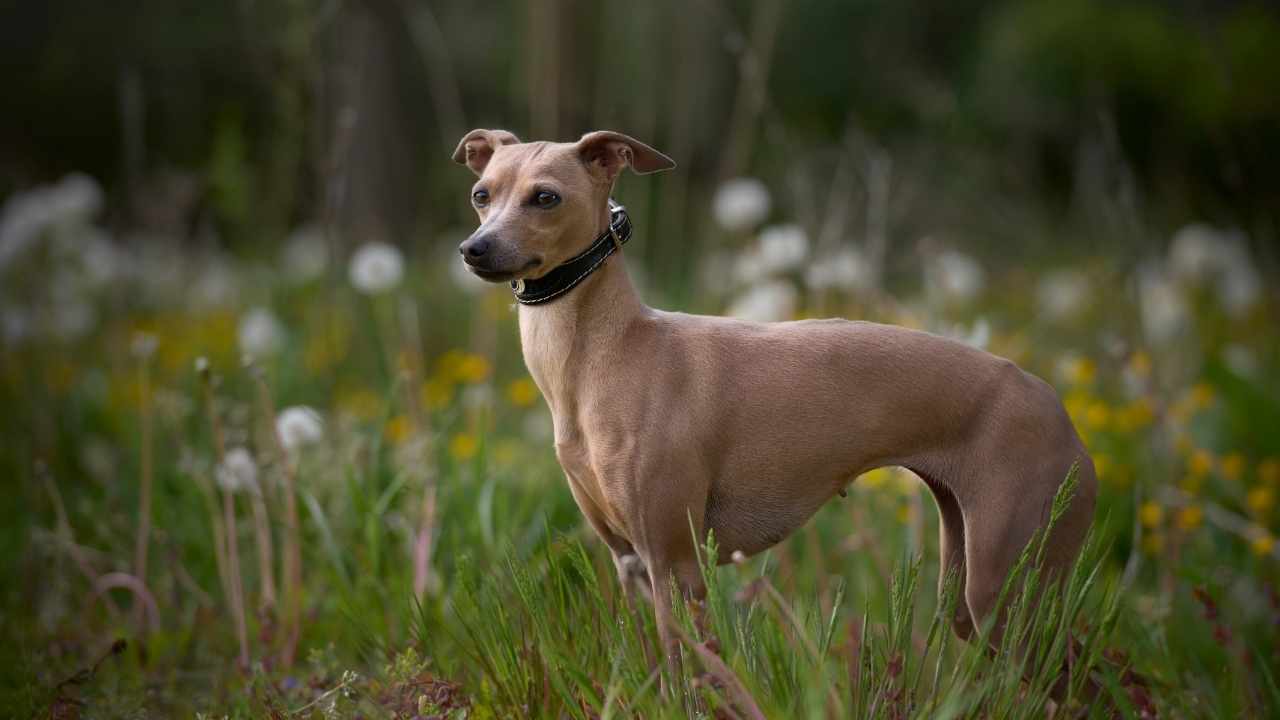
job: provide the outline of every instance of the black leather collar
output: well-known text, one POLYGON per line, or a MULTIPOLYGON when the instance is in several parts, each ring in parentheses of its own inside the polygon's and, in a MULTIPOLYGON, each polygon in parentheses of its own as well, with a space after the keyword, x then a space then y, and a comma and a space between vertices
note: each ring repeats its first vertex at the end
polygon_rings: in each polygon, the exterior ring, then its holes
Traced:
POLYGON ((553 269, 541 278, 512 281, 511 287, 516 300, 521 304, 530 305, 545 303, 568 292, 581 282, 604 263, 606 259, 631 238, 632 226, 624 207, 610 199, 610 225, 607 231, 597 238, 585 251, 553 269))

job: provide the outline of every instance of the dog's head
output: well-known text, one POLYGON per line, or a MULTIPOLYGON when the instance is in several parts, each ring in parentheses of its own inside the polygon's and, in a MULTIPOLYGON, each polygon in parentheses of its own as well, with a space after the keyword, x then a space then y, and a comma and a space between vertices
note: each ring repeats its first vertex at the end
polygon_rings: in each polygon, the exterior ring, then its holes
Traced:
POLYGON ((472 188, 471 201, 480 219, 480 227, 458 247, 469 270, 481 278, 495 282, 538 278, 580 252, 608 227, 608 199, 617 176, 625 166, 642 175, 672 168, 676 163, 658 151, 621 133, 602 131, 588 133, 575 143, 522 142, 508 131, 476 129, 464 135, 452 157, 456 162, 467 165, 479 178, 472 188))

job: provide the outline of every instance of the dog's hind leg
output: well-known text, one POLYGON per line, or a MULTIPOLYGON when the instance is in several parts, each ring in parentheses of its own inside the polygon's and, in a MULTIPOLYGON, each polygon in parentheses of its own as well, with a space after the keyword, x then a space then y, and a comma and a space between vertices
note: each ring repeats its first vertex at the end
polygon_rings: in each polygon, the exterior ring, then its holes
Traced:
MULTIPOLYGON (((1031 600, 1030 612, 1064 581, 1078 555, 1093 514, 1096 483, 1092 463, 1086 456, 1057 463, 1039 477, 1029 477, 993 468, 988 476, 988 498, 1018 498, 1012 503, 969 501, 973 506, 965 511, 966 588, 964 598, 976 623, 994 619, 988 641, 993 649, 1000 646, 1007 628, 1009 604, 1023 589, 1015 582, 999 608, 1001 591, 1011 570, 1037 533, 1048 524, 1055 495, 1072 462, 1079 462, 1076 493, 1045 541, 1040 559, 1040 579, 1031 600)), ((1068 668, 1063 667, 1052 693, 1055 700, 1061 700, 1065 694, 1068 668)), ((1026 652, 1028 647, 1019 647, 1016 652, 1026 652)))
POLYGON ((974 633, 974 623, 965 599, 965 540, 963 515, 959 503, 950 489, 931 475, 914 468, 909 468, 923 480, 934 496, 939 511, 940 565, 938 585, 939 602, 943 597, 949 575, 958 585, 952 624, 954 630, 959 637, 966 640, 974 633))

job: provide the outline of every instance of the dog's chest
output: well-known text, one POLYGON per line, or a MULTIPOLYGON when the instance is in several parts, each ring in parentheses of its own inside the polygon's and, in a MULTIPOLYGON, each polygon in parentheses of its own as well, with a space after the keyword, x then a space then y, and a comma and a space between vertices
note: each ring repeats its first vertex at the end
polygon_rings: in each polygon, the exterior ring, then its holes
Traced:
POLYGON ((616 472, 612 472, 601 460, 602 450, 591 445, 586 439, 579 437, 566 440, 556 439, 556 454, 571 486, 575 498, 583 513, 596 523, 605 525, 616 535, 628 541, 632 540, 629 524, 625 521, 630 515, 630 499, 625 486, 616 472))

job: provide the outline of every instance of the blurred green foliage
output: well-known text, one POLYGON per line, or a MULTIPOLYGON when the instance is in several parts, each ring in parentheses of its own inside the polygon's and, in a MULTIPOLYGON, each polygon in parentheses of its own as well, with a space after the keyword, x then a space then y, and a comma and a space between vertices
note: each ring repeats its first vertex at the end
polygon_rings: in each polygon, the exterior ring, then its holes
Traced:
MULTIPOLYGON (((638 134, 662 148, 674 145, 695 189, 717 179, 727 124, 736 104, 742 50, 764 35, 769 50, 757 57, 766 130, 750 152, 755 171, 768 176, 840 142, 854 126, 894 153, 976 190, 969 195, 1009 194, 1056 214, 1071 207, 1081 181, 1081 146, 1100 136, 1132 174, 1155 229, 1168 230, 1197 217, 1244 228, 1258 243, 1271 244, 1276 232, 1280 179, 1270 159, 1280 154, 1280 94, 1274 91, 1273 72, 1280 64, 1280 14, 1268 3, 1121 2, 1029 0, 934 2, 831 1, 655 3, 581 2, 416 5, 392 0, 247 3, 137 2, 125 7, 74 0, 41 3, 10 3, 0 13, 0 80, 15 111, 0 117, 0 194, 79 169, 104 181, 113 196, 131 196, 148 168, 171 165, 206 176, 215 221, 231 241, 251 248, 325 206, 321 177, 348 151, 334 133, 341 82, 372 87, 362 98, 383 92, 398 118, 369 132, 388 132, 393 146, 369 151, 403 155, 405 167, 366 180, 397 185, 398 236, 452 226, 466 207, 450 201, 463 181, 445 162, 450 134, 481 125, 507 126, 527 137, 549 131, 559 140, 605 125, 638 134), (128 115, 130 86, 137 88, 138 118, 128 115), (133 123, 146 150, 126 147, 133 123)), ((1123 238, 1137 246, 1160 242, 1158 234, 1123 238)))

